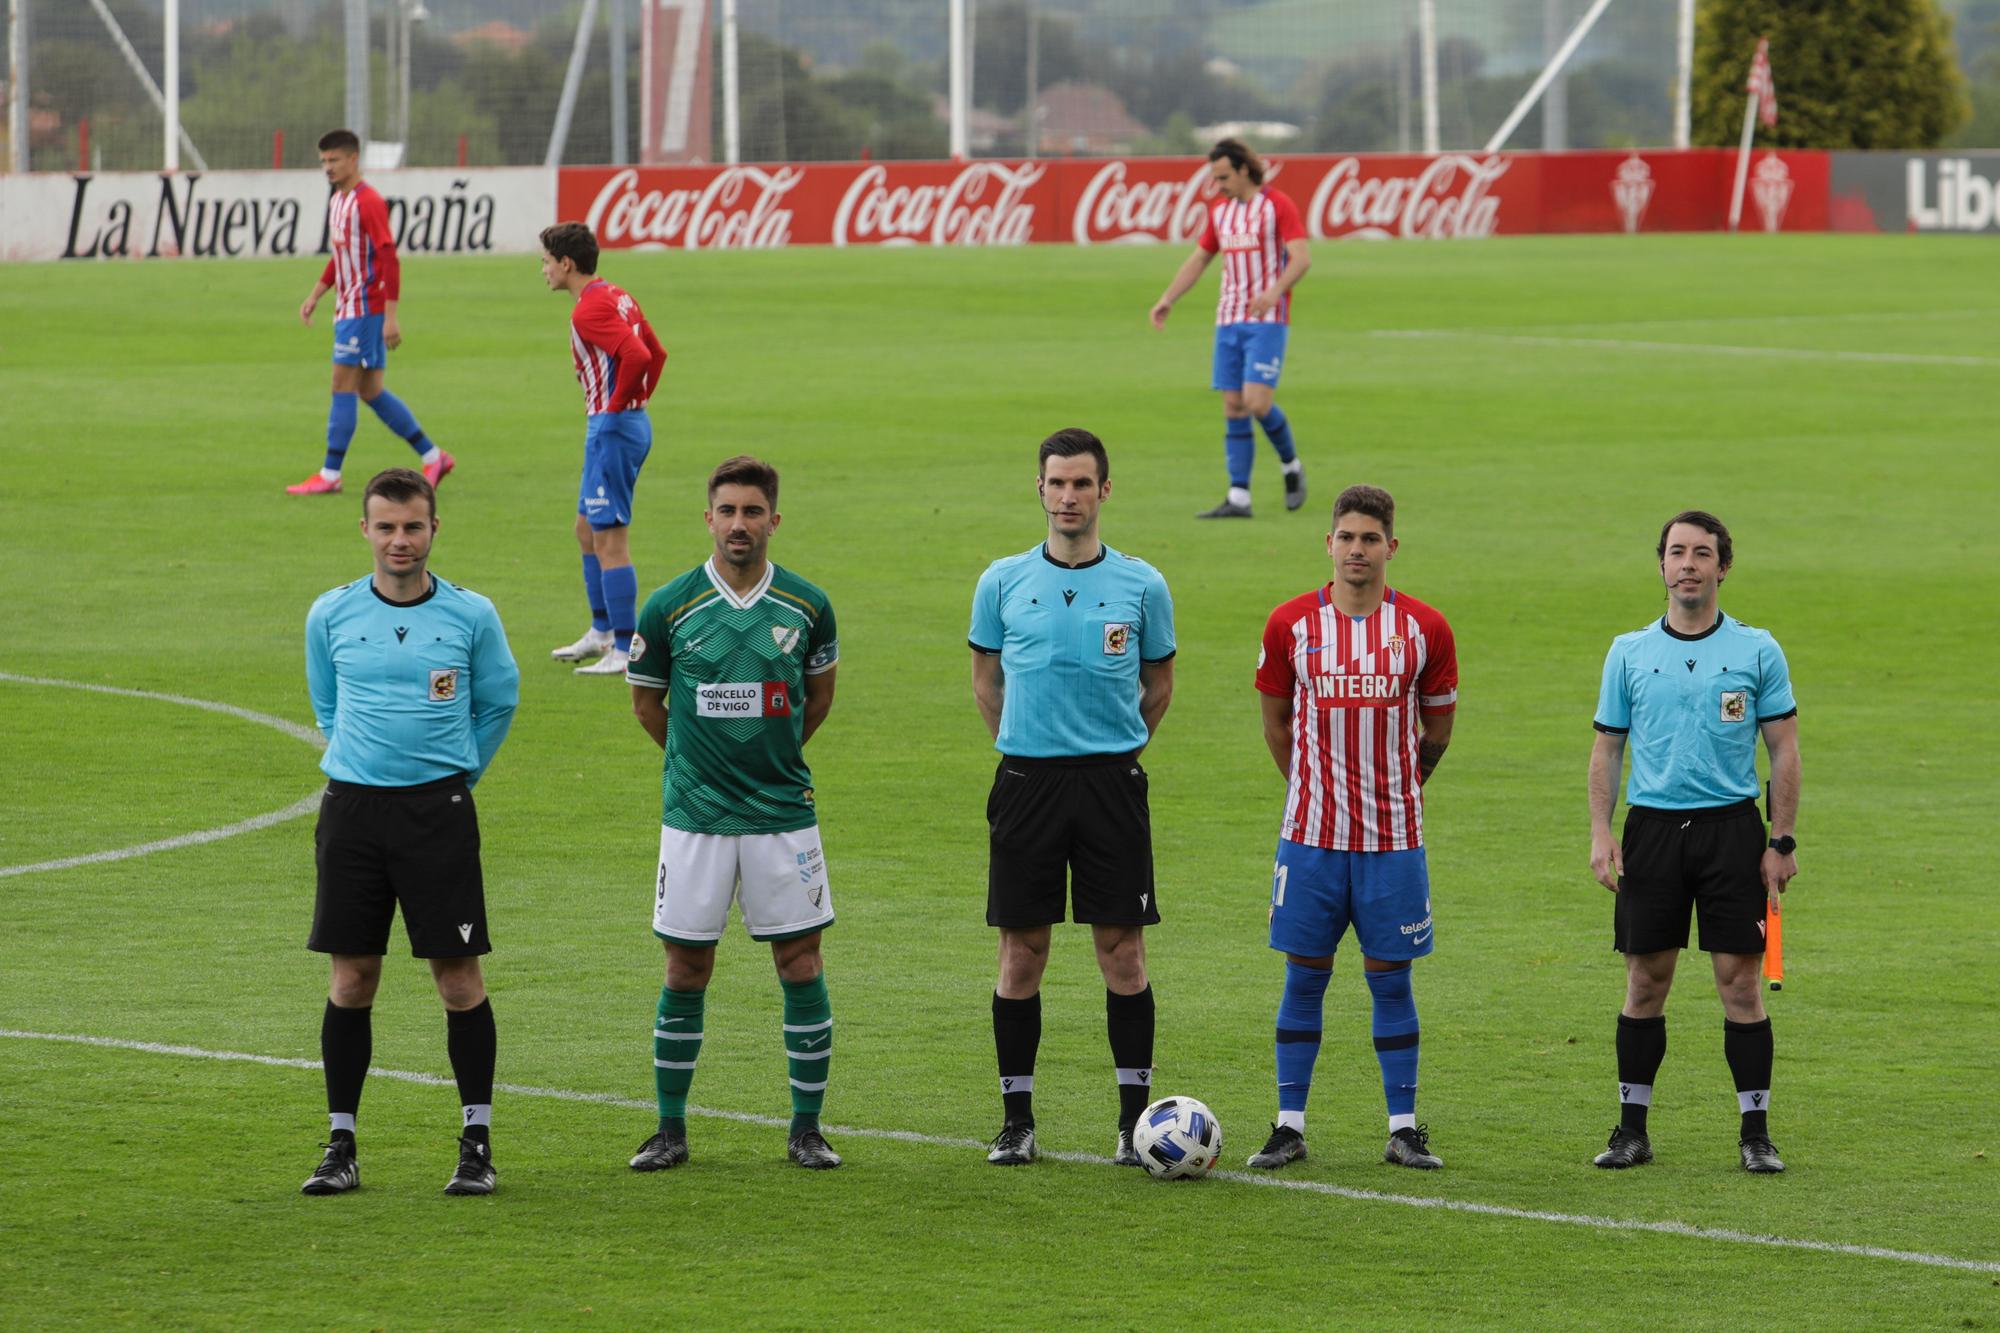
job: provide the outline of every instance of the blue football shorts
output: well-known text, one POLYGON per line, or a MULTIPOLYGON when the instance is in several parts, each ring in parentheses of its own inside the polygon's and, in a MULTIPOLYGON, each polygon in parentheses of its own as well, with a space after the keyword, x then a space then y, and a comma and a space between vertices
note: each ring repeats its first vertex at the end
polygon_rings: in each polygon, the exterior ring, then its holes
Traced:
POLYGON ((387 355, 383 335, 384 315, 376 314, 337 319, 334 326, 333 364, 354 365, 366 368, 385 368, 387 355))
POLYGON ((1375 852, 1324 850, 1280 839, 1274 871, 1269 930, 1270 948, 1305 957, 1332 956, 1351 922, 1363 955, 1385 961, 1406 961, 1432 953, 1433 935, 1427 867, 1423 848, 1375 852))
POLYGON ((591 528, 600 530, 630 524, 633 510, 633 490, 653 441, 649 418, 642 408, 620 412, 589 415, 577 512, 585 516, 591 528))
POLYGON ((1215 332, 1211 388, 1218 390, 1239 390, 1247 383, 1265 384, 1275 388, 1279 380, 1289 332, 1288 324, 1269 322, 1244 322, 1216 326, 1215 332))

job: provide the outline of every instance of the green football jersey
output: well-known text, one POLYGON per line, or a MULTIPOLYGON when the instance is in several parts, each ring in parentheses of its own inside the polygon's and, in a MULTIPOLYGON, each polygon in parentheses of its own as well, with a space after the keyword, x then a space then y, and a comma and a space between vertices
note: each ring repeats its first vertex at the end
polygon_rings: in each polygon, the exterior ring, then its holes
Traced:
POLYGON ((805 677, 833 669, 839 656, 835 617, 824 591, 773 563, 759 586, 740 599, 714 570, 712 559, 671 581, 650 595, 638 618, 627 674, 629 683, 667 690, 668 722, 663 768, 663 823, 681 831, 727 835, 778 833, 809 827, 817 823, 812 778, 802 752, 805 677))

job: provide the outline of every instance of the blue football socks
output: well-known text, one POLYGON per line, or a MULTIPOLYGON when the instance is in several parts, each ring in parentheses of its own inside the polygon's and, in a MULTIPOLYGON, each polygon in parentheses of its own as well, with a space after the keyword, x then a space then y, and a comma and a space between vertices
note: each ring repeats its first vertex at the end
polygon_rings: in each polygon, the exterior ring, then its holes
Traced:
POLYGON ((587 598, 591 611, 591 622, 593 630, 599 633, 609 632, 611 628, 602 582, 602 572, 598 557, 594 554, 584 554, 582 558, 583 575, 587 598))
POLYGON ((1331 977, 1331 969, 1310 968, 1287 960, 1285 982, 1276 1022, 1276 1056, 1280 1123, 1301 1131, 1314 1067, 1322 1039, 1324 995, 1331 977))
POLYGON ((1225 452, 1231 487, 1247 489, 1250 481, 1254 451, 1255 433, 1249 417, 1227 417, 1225 429, 1225 452))
POLYGON ((420 457, 426 456, 433 447, 406 404, 392 393, 385 390, 368 402, 372 409, 385 426, 407 441, 420 457))
POLYGON ((1288 420, 1282 410, 1274 403, 1266 415, 1256 419, 1262 428, 1281 461, 1288 464, 1296 459, 1296 451, 1288 420))
POLYGON ((1391 1130, 1415 1126, 1415 1107, 1418 1078, 1419 1024, 1412 988, 1411 969, 1407 966, 1393 971, 1365 973, 1366 981, 1373 996, 1372 1033, 1382 1076, 1391 1130))
POLYGON ((356 393, 334 392, 332 396, 327 431, 327 447, 324 465, 325 471, 338 475, 356 428, 358 413, 356 393))
POLYGON ((617 651, 628 653, 636 622, 637 578, 634 566, 626 565, 601 570, 600 580, 605 604, 617 651))

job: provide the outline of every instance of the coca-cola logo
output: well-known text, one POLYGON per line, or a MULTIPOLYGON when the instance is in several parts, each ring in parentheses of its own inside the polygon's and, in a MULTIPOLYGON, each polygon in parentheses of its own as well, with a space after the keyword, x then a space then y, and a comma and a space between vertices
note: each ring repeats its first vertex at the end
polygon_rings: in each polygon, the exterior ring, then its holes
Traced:
POLYGON ((1032 240, 1034 205, 1025 197, 1046 171, 1042 165, 985 162, 966 165, 948 184, 888 186, 888 169, 881 165, 870 166, 855 177, 844 193, 833 222, 832 243, 838 247, 851 244, 1020 245, 1032 240))
POLYGON ((1105 163, 1092 177, 1079 197, 1072 221, 1072 239, 1079 245, 1096 241, 1133 242, 1189 240, 1200 232, 1216 188, 1205 161, 1184 179, 1129 183, 1128 162, 1116 160, 1105 163))
POLYGON ((626 168, 614 173, 599 190, 586 215, 587 224, 605 247, 654 248, 677 244, 687 248, 739 249, 784 247, 790 243, 793 213, 782 205, 785 196, 805 178, 800 168, 743 166, 724 169, 699 188, 640 191, 638 169, 626 168))
POLYGON ((1477 157, 1467 154, 1446 154, 1431 160, 1417 176, 1361 177, 1361 160, 1350 156, 1336 162, 1316 187, 1307 219, 1313 237, 1402 238, 1436 239, 1491 236, 1496 228, 1499 201, 1487 191, 1508 170, 1509 160, 1498 156, 1477 157))

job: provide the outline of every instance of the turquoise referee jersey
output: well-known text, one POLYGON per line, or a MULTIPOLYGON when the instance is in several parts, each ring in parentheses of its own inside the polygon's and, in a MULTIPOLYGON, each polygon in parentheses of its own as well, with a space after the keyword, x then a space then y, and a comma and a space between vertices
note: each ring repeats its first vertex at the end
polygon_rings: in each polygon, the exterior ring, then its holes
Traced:
POLYGON ((1126 753, 1142 748, 1150 738, 1140 712, 1140 664, 1165 662, 1176 653, 1172 600, 1164 577, 1147 562, 1103 545, 1097 559, 1076 568, 1057 562, 1044 546, 993 562, 980 578, 974 593, 969 642, 974 651, 999 657, 1006 688, 996 746, 1003 754, 1034 758, 1126 753))
POLYGON ((433 576, 431 591, 413 603, 399 604, 380 596, 370 576, 323 594, 311 605, 306 624, 307 679, 316 721, 329 741, 320 766, 331 779, 376 787, 414 786, 464 773, 469 785, 477 782, 505 738, 518 702, 519 675, 495 608, 487 598, 433 576))
POLYGON ((1606 658, 1594 724, 1599 731, 1630 736, 1631 768, 1626 791, 1626 804, 1662 809, 1692 809, 1723 806, 1760 795, 1755 748, 1760 726, 1798 713, 1785 656, 1771 634, 1718 612, 1716 623, 1700 635, 1688 636, 1669 628, 1664 619, 1615 639, 1606 658))

